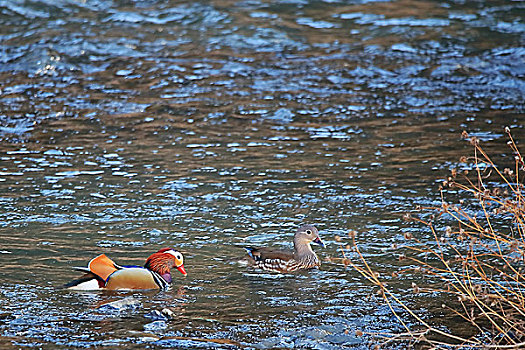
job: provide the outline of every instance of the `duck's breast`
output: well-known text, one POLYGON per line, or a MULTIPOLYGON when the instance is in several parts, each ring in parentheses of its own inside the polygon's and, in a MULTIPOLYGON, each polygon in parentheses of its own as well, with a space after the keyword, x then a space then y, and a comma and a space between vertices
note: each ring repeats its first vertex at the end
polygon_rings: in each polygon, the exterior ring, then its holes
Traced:
POLYGON ((125 268, 116 271, 110 275, 106 285, 106 289, 110 290, 133 289, 159 289, 159 285, 157 285, 151 272, 145 268, 135 267, 125 268))

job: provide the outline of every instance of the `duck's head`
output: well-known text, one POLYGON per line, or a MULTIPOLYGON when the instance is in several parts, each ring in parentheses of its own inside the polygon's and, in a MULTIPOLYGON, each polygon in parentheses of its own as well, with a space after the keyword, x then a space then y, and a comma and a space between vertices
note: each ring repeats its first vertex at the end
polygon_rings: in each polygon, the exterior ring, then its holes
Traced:
POLYGON ((297 244, 307 244, 314 243, 319 245, 324 248, 325 246, 319 236, 319 232, 315 226, 308 224, 300 227, 298 229, 294 236, 294 242, 297 244))
POLYGON ((187 275, 183 263, 183 254, 173 249, 168 247, 169 248, 164 248, 153 254, 146 260, 145 268, 158 273, 164 277, 164 275, 170 275, 170 269, 174 267, 176 268, 185 276, 187 275))

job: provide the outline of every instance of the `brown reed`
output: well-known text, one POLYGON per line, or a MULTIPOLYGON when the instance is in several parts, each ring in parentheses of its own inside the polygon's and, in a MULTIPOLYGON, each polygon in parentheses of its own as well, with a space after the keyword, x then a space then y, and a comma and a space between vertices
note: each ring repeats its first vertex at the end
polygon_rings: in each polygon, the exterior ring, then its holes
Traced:
MULTIPOLYGON (((405 234, 407 252, 400 259, 416 265, 435 280, 428 288, 422 288, 413 282, 412 287, 415 293, 429 291, 452 297, 442 307, 461 320, 454 329, 448 329, 442 325, 433 325, 423 316, 415 312, 403 298, 381 279, 361 253, 355 242, 356 233, 352 232, 348 238, 352 243, 352 254, 341 244, 344 265, 351 266, 374 285, 406 332, 398 334, 382 334, 382 347, 393 342, 405 341, 412 345, 434 348, 463 348, 508 349, 525 348, 525 203, 523 179, 525 164, 522 156, 507 127, 508 143, 513 155, 512 168, 499 168, 484 150, 479 140, 463 132, 462 136, 470 142, 474 149, 473 156, 460 158, 462 165, 471 164, 470 171, 453 169, 450 175, 440 186, 441 207, 422 207, 412 214, 405 215, 405 219, 427 227, 432 237, 420 240, 409 233, 405 234), (456 330, 468 327, 473 329, 472 336, 460 336, 456 330), (417 330, 409 327, 409 318, 420 326, 417 330), (445 200, 451 198, 457 202, 452 205, 445 200), (398 312, 399 307, 403 309, 403 313, 398 312), (453 224, 444 226, 444 222, 453 224)), ((397 277, 400 273, 394 272, 392 276, 397 277)))

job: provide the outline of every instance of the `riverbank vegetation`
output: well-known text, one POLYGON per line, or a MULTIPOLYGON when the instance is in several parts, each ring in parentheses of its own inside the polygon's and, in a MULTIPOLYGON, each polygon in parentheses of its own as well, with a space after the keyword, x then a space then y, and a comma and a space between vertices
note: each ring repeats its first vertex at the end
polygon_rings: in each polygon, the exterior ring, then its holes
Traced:
POLYGON ((417 234, 409 230, 404 234, 405 244, 396 247, 400 267, 399 271, 383 271, 370 265, 360 250, 355 232, 351 232, 347 240, 352 242, 349 246, 341 245, 344 263, 353 267, 377 288, 377 292, 406 331, 396 334, 380 335, 380 347, 391 347, 393 342, 406 342, 424 347, 507 349, 525 347, 525 201, 523 179, 525 166, 523 158, 508 128, 506 128, 508 150, 509 163, 503 167, 495 162, 485 151, 480 140, 463 132, 462 137, 472 144, 473 152, 469 157, 462 157, 457 165, 440 185, 441 204, 434 207, 421 207, 404 217, 418 228, 417 234), (411 290, 401 290, 396 280, 406 276, 412 276, 411 290), (414 305, 417 298, 431 298, 429 306, 424 313, 414 305), (431 311, 430 304, 438 299, 441 307, 431 311))

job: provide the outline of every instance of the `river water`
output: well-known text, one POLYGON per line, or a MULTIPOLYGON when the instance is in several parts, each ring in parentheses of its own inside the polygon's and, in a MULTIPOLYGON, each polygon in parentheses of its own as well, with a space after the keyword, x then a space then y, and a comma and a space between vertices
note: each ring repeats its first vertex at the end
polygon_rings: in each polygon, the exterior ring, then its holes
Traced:
MULTIPOLYGON (((374 266, 395 270, 397 253, 391 246, 403 243, 406 231, 431 240, 425 229, 401 218, 417 206, 439 204, 438 182, 472 147, 460 137, 462 129, 481 138, 496 155, 508 156, 503 128, 509 125, 516 139, 524 141, 525 53, 525 3, 518 1, 396 1, 350 0, 220 1, 0 0, 0 347, 5 348, 213 348, 367 348, 371 337, 356 337, 355 332, 401 331, 400 325, 366 282, 354 271, 329 259, 341 257, 335 237, 356 230, 359 248, 374 266), (148 255, 165 246, 172 246, 184 253, 187 279, 176 272, 172 290, 154 293, 83 293, 63 291, 59 287, 78 275, 70 268, 85 265, 93 256, 104 252, 120 264, 142 264, 148 255), (314 247, 324 261, 321 270, 283 276, 252 271, 230 261, 243 255, 243 244, 290 247, 294 230, 302 223, 316 224, 327 248, 314 247), (100 305, 134 297, 131 307, 112 311, 100 305), (174 312, 172 320, 151 316, 153 311, 167 308, 174 312)), ((432 305, 409 294, 414 275, 400 278, 398 292, 423 313, 432 305)))

